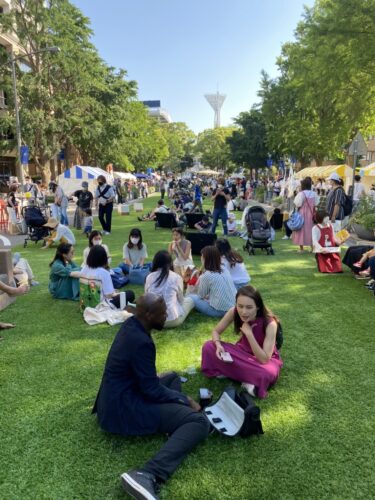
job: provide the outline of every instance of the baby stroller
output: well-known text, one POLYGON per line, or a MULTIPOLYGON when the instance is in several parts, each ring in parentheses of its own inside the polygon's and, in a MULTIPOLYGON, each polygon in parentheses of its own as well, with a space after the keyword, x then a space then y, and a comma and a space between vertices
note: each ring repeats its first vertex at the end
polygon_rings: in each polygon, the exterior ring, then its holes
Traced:
POLYGON ((272 247, 271 238, 271 226, 267 219, 265 210, 259 206, 250 207, 246 215, 246 224, 248 235, 248 239, 243 249, 248 251, 249 254, 255 255, 255 249, 259 248, 266 251, 268 255, 274 255, 274 251, 272 247))
POLYGON ((25 221, 27 229, 27 235, 24 244, 25 249, 28 241, 33 241, 36 243, 39 241, 44 239, 44 237, 48 236, 50 230, 44 226, 48 219, 45 213, 37 206, 25 206, 22 210, 22 215, 25 221))

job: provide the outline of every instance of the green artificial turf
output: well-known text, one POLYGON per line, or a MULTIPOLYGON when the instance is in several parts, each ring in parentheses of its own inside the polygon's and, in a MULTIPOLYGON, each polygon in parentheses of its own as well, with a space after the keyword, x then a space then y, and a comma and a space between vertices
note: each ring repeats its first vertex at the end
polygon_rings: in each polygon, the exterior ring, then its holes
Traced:
MULTIPOLYGON (((274 256, 267 256, 258 251, 255 256, 244 256, 254 285, 260 289, 265 301, 282 320, 285 342, 281 352, 284 364, 279 381, 266 400, 259 400, 265 434, 259 438, 229 438, 213 435, 189 456, 162 491, 162 499, 371 498, 375 492, 374 343, 374 296, 346 271, 341 275, 318 274, 313 256, 309 254, 298 255, 290 241, 281 241, 278 233, 274 256)), ((103 325, 89 327, 83 321, 77 303, 53 300, 47 291, 49 266, 54 250, 40 251, 40 244, 18 249, 30 262, 40 284, 1 313, 1 321, 17 323, 16 329, 3 332, 5 339, 0 345, 0 451, 0 499, 118 499, 124 496, 119 479, 120 473, 143 464, 163 443, 164 437, 127 438, 108 435, 100 430, 91 411, 100 381, 107 353, 118 327, 103 325)), ((194 312, 179 329, 155 333, 158 371, 173 369, 183 373, 193 365, 199 372, 190 376, 183 389, 195 398, 200 387, 210 387, 217 397, 229 381, 208 380, 199 373, 201 345, 207 340, 216 321, 194 312)), ((123 244, 131 227, 141 226, 150 257, 159 249, 167 247, 170 237, 168 230, 154 230, 154 223, 137 223, 135 213, 128 216, 114 216, 113 233, 104 239, 113 257, 113 264, 121 260, 123 244)), ((79 263, 87 240, 79 235, 76 255, 79 263)), ((157 198, 153 197, 145 203, 145 209, 154 206, 157 198)), ((243 240, 231 239, 235 247, 241 249, 243 240)), ((235 340, 234 333, 228 332, 225 339, 235 340)), ((133 287, 138 295, 141 287, 133 287)))

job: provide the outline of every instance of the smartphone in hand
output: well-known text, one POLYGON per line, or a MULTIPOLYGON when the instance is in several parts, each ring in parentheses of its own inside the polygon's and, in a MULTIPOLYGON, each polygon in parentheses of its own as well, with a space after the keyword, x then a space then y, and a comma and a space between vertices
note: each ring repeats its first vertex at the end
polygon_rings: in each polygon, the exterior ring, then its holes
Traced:
POLYGON ((233 359, 229 352, 223 351, 225 352, 221 352, 221 356, 220 354, 222 361, 224 361, 226 363, 233 363, 233 359))

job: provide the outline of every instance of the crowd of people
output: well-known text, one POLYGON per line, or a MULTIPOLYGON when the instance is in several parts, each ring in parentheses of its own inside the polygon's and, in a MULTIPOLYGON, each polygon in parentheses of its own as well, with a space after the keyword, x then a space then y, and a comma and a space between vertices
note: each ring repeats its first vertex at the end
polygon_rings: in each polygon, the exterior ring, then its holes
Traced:
MULTIPOLYGON (((237 382, 253 397, 265 398, 278 380, 283 363, 276 346, 276 337, 281 322, 265 303, 259 291, 250 284, 251 279, 242 255, 230 245, 240 234, 234 212, 256 187, 252 182, 240 179, 230 182, 220 178, 203 183, 198 179, 193 182, 161 178, 160 183, 160 198, 155 208, 139 222, 155 221, 157 213, 173 213, 176 223, 169 234, 169 240, 151 258, 140 227, 133 227, 127 235, 122 248, 123 261, 114 263, 109 246, 113 205, 118 195, 118 187, 108 185, 105 177, 98 177, 98 188, 91 194, 85 181, 74 195, 77 204, 75 223, 88 239, 79 264, 75 255, 76 236, 68 226, 67 207, 69 200, 58 186, 52 186, 55 208, 45 225, 50 231, 45 240, 44 250, 56 246, 55 254, 50 263, 49 292, 54 299, 79 301, 82 280, 95 281, 99 287, 99 304, 105 303, 118 310, 126 309, 131 315, 122 325, 109 351, 94 408, 100 427, 107 432, 128 436, 159 433, 168 435, 167 441, 155 455, 139 468, 122 473, 122 482, 126 491, 135 498, 156 499, 158 489, 171 475, 193 448, 208 436, 210 428, 199 404, 182 392, 180 376, 174 372, 156 375, 156 348, 151 335, 153 331, 180 327, 194 310, 201 315, 219 319, 211 333, 211 339, 202 345, 201 372, 208 378, 225 377, 237 382), (183 226, 189 213, 201 213, 202 219, 194 225, 196 230, 203 233, 215 233, 221 220, 223 236, 202 249, 199 266, 193 262, 191 242, 186 238, 183 226), (92 212, 95 203, 98 208, 98 217, 103 231, 95 230, 92 212), (238 336, 237 343, 225 342, 225 332, 232 328, 238 336), (210 197, 213 203, 212 211, 203 211, 204 197, 210 197), (130 288, 142 284, 140 293, 130 288)), ((303 224, 299 229, 291 229, 285 224, 287 234, 302 253, 307 246, 315 253, 319 270, 330 273, 342 271, 339 247, 345 240, 344 236, 339 237, 336 222, 344 220, 346 199, 341 180, 336 174, 332 174, 327 183, 320 181, 314 187, 311 178, 303 179, 294 199, 295 210, 302 216, 303 224), (324 208, 320 204, 320 198, 327 195, 324 208)), ((369 288, 375 287, 375 248, 349 249, 343 261, 357 274, 370 277, 369 288)), ((6 293, 20 295, 28 292, 30 286, 36 284, 30 265, 18 255, 14 263, 15 276, 23 274, 17 288, 0 283, 0 290, 6 293)), ((278 179, 266 182, 267 192, 276 197, 281 193, 278 179)), ((10 190, 8 199, 16 206, 15 191, 10 190)), ((148 197, 146 182, 141 196, 148 197)), ((9 328, 15 325, 1 323, 0 328, 9 328)))

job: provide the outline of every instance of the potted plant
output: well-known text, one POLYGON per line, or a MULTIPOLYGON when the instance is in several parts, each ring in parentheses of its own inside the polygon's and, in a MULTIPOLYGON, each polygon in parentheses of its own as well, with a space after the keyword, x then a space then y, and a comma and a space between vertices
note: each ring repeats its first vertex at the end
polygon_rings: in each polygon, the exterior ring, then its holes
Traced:
POLYGON ((375 232, 375 202, 371 196, 366 196, 361 198, 358 205, 351 218, 350 221, 355 232, 359 238, 364 240, 375 241, 374 230, 375 232))

